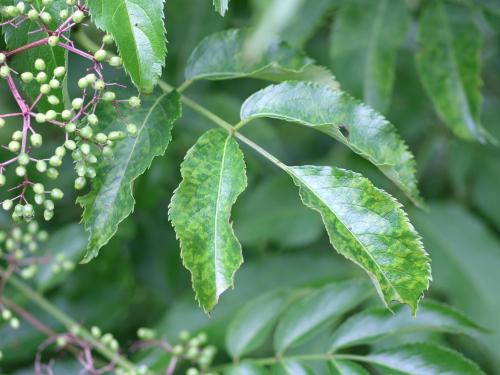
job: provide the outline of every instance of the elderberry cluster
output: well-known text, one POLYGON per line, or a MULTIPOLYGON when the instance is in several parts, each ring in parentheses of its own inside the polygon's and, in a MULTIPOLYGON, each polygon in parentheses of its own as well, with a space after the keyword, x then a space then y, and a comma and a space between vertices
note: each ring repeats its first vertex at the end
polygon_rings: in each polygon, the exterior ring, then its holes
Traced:
POLYGON ((10 135, 9 144, 2 146, 13 155, 0 164, 0 187, 9 186, 8 195, 1 203, 4 210, 11 211, 12 220, 30 222, 36 216, 36 207, 43 209, 43 218, 48 221, 54 216, 54 201, 63 199, 64 191, 57 187, 47 187, 39 180, 44 175, 50 180, 57 180, 66 154, 73 159, 76 175, 73 186, 78 190, 84 189, 90 181, 96 177, 96 167, 102 157, 112 157, 115 143, 129 136, 136 136, 138 131, 135 124, 124 124, 123 130, 105 131, 98 115, 101 103, 110 103, 117 111, 120 104, 137 107, 142 103, 138 97, 119 99, 114 89, 124 87, 116 83, 106 81, 103 70, 104 63, 116 68, 122 67, 121 59, 106 52, 105 47, 114 43, 110 34, 103 37, 101 48, 93 55, 76 47, 69 37, 72 28, 83 23, 89 12, 82 2, 75 0, 66 0, 67 8, 55 12, 52 0, 42 0, 40 10, 33 1, 21 1, 16 4, 2 7, 0 11, 3 18, 0 26, 4 28, 18 28, 27 20, 36 24, 39 29, 29 33, 37 36, 36 41, 9 51, 0 51, 0 80, 6 83, 19 109, 16 113, 0 114, 0 129, 4 128, 10 135), (77 96, 65 101, 62 94, 62 88, 67 77, 66 66, 55 66, 41 58, 35 60, 28 71, 17 72, 10 66, 10 62, 29 49, 35 49, 46 45, 54 49, 63 49, 88 61, 88 69, 77 81, 79 92, 77 96), (45 134, 50 133, 50 128, 61 129, 60 143, 47 157, 47 150, 43 148, 45 134), (34 97, 22 94, 36 92, 34 97))

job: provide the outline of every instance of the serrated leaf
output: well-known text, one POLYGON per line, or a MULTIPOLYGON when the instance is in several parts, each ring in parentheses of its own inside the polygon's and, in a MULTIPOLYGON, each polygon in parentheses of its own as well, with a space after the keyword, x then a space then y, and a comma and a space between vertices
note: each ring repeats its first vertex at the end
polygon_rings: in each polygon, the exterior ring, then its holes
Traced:
POLYGON ((473 12, 465 6, 456 4, 444 5, 440 0, 436 0, 427 3, 420 18, 418 37, 419 49, 416 55, 417 68, 422 81, 440 117, 458 137, 468 140, 475 140, 480 142, 495 141, 480 124, 480 113, 482 100, 480 91, 481 83, 480 73, 481 37, 480 32, 473 19, 473 12))
POLYGON ((315 65, 313 60, 281 40, 274 40, 257 61, 246 59, 244 55, 245 43, 249 35, 249 30, 232 29, 213 34, 203 39, 190 56, 185 71, 185 80, 222 80, 249 77, 278 82, 291 79, 323 82, 334 87, 338 86, 330 72, 325 68, 315 65))
POLYGON ((131 122, 137 125, 138 133, 136 137, 130 137, 116 144, 113 158, 102 163, 99 167, 90 192, 77 200, 84 209, 82 220, 85 226, 86 230, 90 232, 89 242, 83 262, 88 262, 97 256, 100 249, 109 242, 116 232, 120 223, 133 211, 135 202, 132 190, 133 182, 150 167, 152 160, 157 156, 163 155, 171 139, 171 130, 174 123, 181 115, 180 96, 176 91, 169 94, 146 97, 140 108, 128 109, 121 112, 121 117, 117 119, 112 127, 119 126, 123 128, 123 124, 131 122))
POLYGON ((429 259, 416 232, 398 202, 387 193, 377 188, 367 179, 356 173, 338 168, 311 166, 285 167, 300 190, 300 194, 304 204, 320 213, 333 246, 338 252, 364 269, 369 275, 381 297, 387 305, 392 301, 408 304, 415 314, 419 299, 428 288, 431 277, 429 259))
POLYGON ((314 292, 301 300, 289 308, 285 315, 281 318, 274 336, 274 348, 278 353, 282 353, 289 348, 297 345, 309 338, 327 325, 364 301, 368 296, 370 292, 369 285, 364 282, 350 280, 330 284, 314 292))
POLYGON ((368 371, 364 369, 361 365, 350 361, 344 360, 333 360, 328 363, 332 375, 369 375, 368 371))
POLYGON ((405 0, 356 0, 347 2, 341 8, 335 19, 332 34, 332 44, 331 53, 334 65, 334 70, 345 89, 375 109, 384 112, 388 108, 391 99, 395 72, 396 52, 405 39, 410 18, 405 0))
POLYGON ((398 374, 419 375, 440 375, 444 374, 463 375, 484 375, 480 368, 474 363, 464 357, 459 353, 450 349, 430 344, 425 344, 421 343, 402 346, 397 348, 382 351, 378 353, 369 355, 365 357, 367 361, 385 370, 398 371, 398 374))
POLYGON ((228 353, 234 358, 240 358, 258 348, 269 336, 283 310, 286 305, 288 294, 284 291, 272 291, 259 296, 248 302, 232 319, 229 325, 226 335, 226 348, 228 353))
MULTIPOLYGON (((20 73, 34 70, 34 64, 36 59, 41 58, 46 62, 46 72, 50 77, 56 67, 61 66, 66 67, 67 63, 68 54, 66 50, 59 46, 53 47, 46 45, 42 45, 16 54, 9 59, 9 66, 16 71, 20 73)), ((48 37, 47 33, 41 32, 33 33, 41 28, 38 22, 27 19, 17 27, 5 26, 1 28, 6 40, 7 49, 12 50, 28 44, 48 37)), ((58 112, 64 110, 64 90, 66 90, 66 80, 66 78, 60 88, 51 90, 51 95, 55 95, 59 98, 60 104, 56 105, 49 104, 45 95, 37 105, 36 109, 41 112, 45 112, 52 108, 58 112)), ((63 0, 58 0, 53 3, 50 9, 46 10, 52 15, 53 21, 47 26, 54 31, 57 27, 57 18, 60 10, 67 7, 63 0)), ((35 100, 40 93, 40 85, 35 82, 26 84, 19 80, 18 81, 29 98, 31 103, 35 100)))
POLYGON ((224 16, 229 7, 229 4, 230 0, 213 0, 213 3, 216 10, 221 16, 224 16))
POLYGON ((109 33, 113 36, 123 61, 123 66, 130 75, 135 85, 142 91, 148 93, 152 92, 162 72, 162 68, 165 64, 167 51, 166 44, 166 33, 164 23, 163 0, 87 0, 94 21, 98 27, 109 33))
POLYGON ((434 332, 441 332, 457 334, 465 334, 473 336, 478 334, 484 332, 484 328, 475 323, 462 313, 446 305, 437 302, 425 301, 420 305, 417 316, 413 317, 408 309, 399 306, 393 313, 384 309, 376 308, 366 310, 351 317, 336 329, 331 348, 332 351, 351 346, 370 344, 390 335, 429 331, 434 332))
POLYGON ((186 268, 191 272, 193 288, 200 306, 207 312, 211 311, 217 303, 220 295, 233 285, 234 274, 243 262, 241 246, 234 234, 230 220, 231 209, 239 195, 245 190, 247 183, 243 154, 234 138, 223 130, 214 129, 205 133, 188 152, 181 166, 181 173, 183 180, 175 192, 170 205, 169 216, 181 244, 181 257, 186 268))
POLYGON ((224 371, 224 375, 265 375, 269 373, 265 368, 254 363, 250 361, 244 361, 240 363, 232 365, 224 371))
POLYGON ((392 124, 375 111, 342 92, 320 84, 305 82, 285 82, 277 85, 272 85, 250 96, 243 104, 240 115, 242 120, 247 121, 261 117, 269 117, 296 123, 318 130, 340 141, 357 153, 371 162, 376 166, 418 205, 420 201, 415 173, 415 163, 414 158, 392 124))

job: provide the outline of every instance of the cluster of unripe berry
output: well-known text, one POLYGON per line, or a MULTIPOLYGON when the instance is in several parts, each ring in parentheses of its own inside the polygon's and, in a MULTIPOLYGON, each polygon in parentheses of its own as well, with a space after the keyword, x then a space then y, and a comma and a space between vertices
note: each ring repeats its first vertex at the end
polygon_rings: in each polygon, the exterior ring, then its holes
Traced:
POLYGON ((20 276, 26 279, 32 279, 38 270, 37 262, 33 262, 32 259, 36 258, 36 254, 39 249, 39 244, 46 241, 48 237, 48 233, 44 230, 40 230, 37 222, 33 221, 22 226, 16 225, 9 231, 0 231, 0 259, 4 259, 9 264, 15 265, 16 270, 20 276))
POLYGON ((123 103, 132 107, 138 107, 141 103, 139 98, 135 96, 128 99, 117 99, 117 95, 112 89, 121 85, 105 82, 102 63, 106 62, 113 67, 121 67, 121 59, 106 52, 105 46, 113 43, 113 38, 109 35, 104 36, 101 48, 92 55, 82 50, 78 50, 67 36, 74 26, 83 22, 88 13, 86 7, 78 0, 66 0, 68 8, 60 10, 56 15, 51 11, 53 0, 41 0, 43 9, 37 9, 33 2, 27 1, 1 8, 1 14, 9 20, 2 23, 2 27, 16 27, 27 19, 40 25, 40 39, 16 50, 16 54, 29 49, 47 45, 53 48, 62 48, 89 61, 91 65, 83 76, 76 81, 81 93, 67 103, 63 98, 61 89, 67 74, 67 69, 63 66, 49 68, 50 63, 40 58, 35 60, 30 71, 17 72, 9 66, 10 55, 8 51, 0 52, 0 78, 6 81, 20 109, 20 113, 0 114, 0 128, 11 128, 11 124, 6 123, 11 119, 22 119, 22 127, 12 131, 10 142, 4 147, 15 155, 0 165, 0 187, 6 186, 8 181, 7 168, 14 167, 14 179, 22 179, 21 183, 12 189, 20 191, 17 195, 5 199, 2 203, 3 210, 12 211, 12 218, 16 221, 31 221, 35 216, 35 206, 42 207, 45 220, 50 220, 54 215, 54 201, 62 199, 65 193, 59 188, 47 189, 43 184, 32 179, 29 175, 35 171, 51 180, 57 180, 65 155, 70 154, 74 162, 76 176, 73 187, 78 190, 84 189, 90 180, 96 177, 96 166, 102 157, 112 157, 115 143, 129 136, 136 136, 138 132, 136 124, 124 124, 123 130, 105 131, 98 115, 98 108, 101 103, 108 103, 116 107, 123 103), (64 131, 64 141, 46 158, 36 158, 33 151, 42 147, 43 143, 42 132, 50 127, 55 127, 64 131), (21 93, 18 83, 31 92, 36 91, 38 95, 29 102, 21 93), (58 25, 56 29, 50 29, 49 24, 55 20, 58 25), (49 110, 39 111, 41 104, 49 110), (32 192, 33 200, 28 198, 28 192, 32 192))
MULTIPOLYGON (((6 308, 2 308, 1 310, 0 319, 8 323, 11 327, 13 329, 17 330, 20 326, 20 321, 12 312, 12 311, 6 308)), ((2 356, 0 354, 0 360, 2 356)))
POLYGON ((216 347, 211 345, 206 346, 208 339, 207 334, 203 332, 193 337, 192 337, 188 331, 182 331, 179 336, 181 342, 172 348, 172 354, 177 357, 191 362, 194 366, 187 368, 186 375, 198 375, 202 373, 205 375, 216 375, 211 372, 207 372, 211 365, 217 352, 216 347))

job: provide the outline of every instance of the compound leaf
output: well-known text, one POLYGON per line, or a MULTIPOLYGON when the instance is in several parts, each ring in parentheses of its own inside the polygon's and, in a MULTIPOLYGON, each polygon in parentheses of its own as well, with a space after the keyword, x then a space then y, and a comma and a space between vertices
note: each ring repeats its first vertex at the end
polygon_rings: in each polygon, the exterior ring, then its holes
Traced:
POLYGON ((331 244, 341 254, 363 268, 369 275, 387 306, 392 300, 407 304, 415 314, 419 298, 428 287, 431 276, 429 258, 422 245, 419 236, 410 223, 400 204, 387 193, 377 188, 367 179, 356 173, 338 168, 311 166, 285 167, 300 190, 301 197, 305 205, 319 212, 329 235, 331 244))
POLYGON ((422 332, 426 331, 451 333, 456 334, 461 333, 470 335, 474 335, 485 330, 460 312, 448 306, 436 302, 424 301, 419 308, 418 313, 414 318, 406 308, 400 307, 396 308, 393 314, 385 309, 375 308, 366 310, 351 317, 340 326, 337 329, 333 337, 332 350, 358 345, 370 344, 378 340, 392 335, 416 332, 422 332))
POLYGON ((342 92, 321 84, 306 82, 286 82, 276 85, 272 85, 250 96, 242 106, 240 115, 242 120, 249 121, 255 118, 264 117, 269 117, 296 123, 319 130, 338 140, 375 165, 416 203, 420 202, 415 173, 415 162, 412 155, 392 124, 375 111, 342 92))
POLYGON ((82 220, 90 236, 86 254, 83 261, 87 262, 98 255, 100 248, 107 244, 116 232, 120 223, 132 213, 135 203, 132 192, 132 183, 149 168, 153 159, 157 156, 163 155, 171 139, 171 130, 174 123, 180 116, 181 112, 179 93, 174 93, 150 97, 144 100, 141 109, 129 109, 127 113, 122 111, 122 118, 116 120, 114 126, 123 126, 124 121, 138 124, 138 135, 134 138, 130 137, 118 143, 115 148, 113 159, 106 161, 99 167, 97 177, 93 181, 92 189, 88 194, 78 199, 78 203, 85 209, 82 220))
POLYGON ((285 314, 280 320, 274 336, 274 344, 275 350, 281 353, 287 349, 302 342, 324 328, 326 324, 330 323, 358 305, 369 295, 370 290, 368 283, 357 281, 346 281, 327 285, 304 298, 289 308, 285 314))
POLYGON ((93 19, 97 26, 111 34, 114 38, 123 61, 123 66, 130 75, 135 85, 144 92, 151 92, 160 77, 166 58, 166 33, 164 23, 163 0, 87 0, 93 19))
POLYGON ((418 343, 386 350, 366 356, 365 359, 377 367, 387 371, 393 370, 400 374, 405 374, 412 375, 416 374, 437 375, 443 374, 466 375, 485 375, 476 364, 464 357, 459 353, 450 349, 430 344, 418 343))
POLYGON ((244 190, 247 184, 243 155, 233 137, 223 130, 214 129, 205 133, 188 152, 181 168, 182 180, 171 201, 169 215, 181 244, 181 254, 185 267, 190 270, 196 298, 206 312, 211 311, 217 303, 220 295, 227 289, 233 286, 233 276, 243 261, 240 244, 234 234, 230 219, 231 209, 237 198, 244 190))
POLYGON ((315 65, 313 60, 309 58, 299 51, 290 46, 285 42, 278 40, 274 40, 258 60, 247 59, 244 52, 246 40, 251 33, 247 30, 232 29, 213 34, 203 39, 190 56, 185 72, 185 80, 220 80, 250 77, 278 82, 291 79, 323 82, 337 88, 336 81, 326 68, 315 65))

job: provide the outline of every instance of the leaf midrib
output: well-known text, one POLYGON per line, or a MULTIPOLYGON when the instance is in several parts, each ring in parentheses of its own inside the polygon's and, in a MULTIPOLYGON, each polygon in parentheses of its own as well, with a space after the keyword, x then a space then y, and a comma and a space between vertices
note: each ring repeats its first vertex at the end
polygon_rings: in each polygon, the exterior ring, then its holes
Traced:
MULTIPOLYGON (((303 186, 307 187, 310 192, 323 204, 328 208, 337 219, 344 227, 361 247, 365 250, 366 253, 374 263, 379 271, 380 271, 393 290, 396 294, 400 301, 403 302, 404 300, 399 293, 391 281, 387 276, 385 272, 380 268, 380 266, 373 257, 364 244, 360 242, 360 241, 352 232, 344 222, 338 217, 324 200, 312 189, 307 185, 303 179, 294 173, 290 167, 286 167, 287 171, 291 172, 302 184, 303 186)), ((321 216, 324 215, 320 212, 321 216)), ((356 263, 358 262, 352 260, 356 263)))

